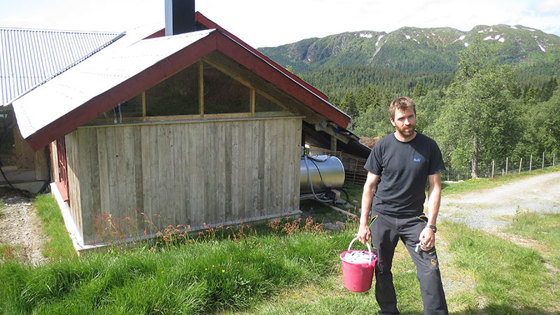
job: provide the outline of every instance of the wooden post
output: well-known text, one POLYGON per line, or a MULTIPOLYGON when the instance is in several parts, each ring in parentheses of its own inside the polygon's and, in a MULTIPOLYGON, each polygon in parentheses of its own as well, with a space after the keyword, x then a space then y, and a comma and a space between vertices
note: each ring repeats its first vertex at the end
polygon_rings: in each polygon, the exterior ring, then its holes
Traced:
POLYGON ((331 155, 336 155, 337 149, 337 140, 335 136, 333 135, 332 134, 330 144, 331 155))
POLYGON ((530 157, 529 172, 533 171, 532 170, 532 155, 531 153, 530 157))
POLYGON ((199 88, 198 92, 199 102, 198 107, 199 105, 199 114, 202 118, 204 115, 204 71, 203 73, 204 66, 201 60, 198 65, 198 76, 199 88))
POLYGON ((506 157, 506 164, 505 171, 505 175, 507 175, 508 171, 508 165, 509 159, 510 158, 506 157))
POLYGON ((541 169, 544 169, 545 161, 545 152, 543 151, 542 161, 542 165, 541 169))
POLYGON ((141 94, 142 104, 142 117, 143 121, 145 119, 147 114, 146 99, 146 94, 144 90, 141 94))
POLYGON ((356 176, 358 165, 358 160, 353 160, 355 161, 353 173, 354 173, 353 176, 352 184, 353 182, 355 185, 356 181, 356 176))
POLYGON ((491 178, 495 177, 494 176, 495 164, 495 160, 492 160, 492 165, 491 178))
POLYGON ((250 91, 250 108, 251 116, 253 116, 255 115, 256 97, 256 93, 254 88, 251 88, 250 91))
POLYGON ((518 173, 522 172, 521 171, 522 165, 522 158, 520 158, 519 168, 519 172, 518 173))

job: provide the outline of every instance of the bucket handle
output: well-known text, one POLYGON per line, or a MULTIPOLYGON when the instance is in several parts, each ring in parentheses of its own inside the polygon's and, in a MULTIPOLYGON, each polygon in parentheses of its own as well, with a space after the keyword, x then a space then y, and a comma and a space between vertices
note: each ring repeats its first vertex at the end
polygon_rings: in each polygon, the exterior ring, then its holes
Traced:
MULTIPOLYGON (((353 244, 357 239, 358 241, 358 237, 355 237, 350 243, 348 247, 348 251, 350 251, 353 244)), ((369 242, 366 241, 366 245, 368 249, 368 251, 371 257, 372 256, 373 256, 369 242)), ((369 264, 370 266, 371 264, 371 258, 369 264)))

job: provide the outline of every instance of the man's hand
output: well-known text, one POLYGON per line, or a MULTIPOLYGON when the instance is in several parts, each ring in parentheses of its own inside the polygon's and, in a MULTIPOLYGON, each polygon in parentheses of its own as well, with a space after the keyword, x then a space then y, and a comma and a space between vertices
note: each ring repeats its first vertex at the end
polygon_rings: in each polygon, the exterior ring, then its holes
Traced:
POLYGON ((419 241, 423 244, 423 249, 430 249, 434 247, 435 245, 435 234, 432 229, 427 226, 426 226, 421 233, 419 237, 419 241))
POLYGON ((371 232, 368 226, 363 224, 360 224, 358 234, 357 236, 359 241, 365 245, 366 245, 367 241, 369 240, 371 232))

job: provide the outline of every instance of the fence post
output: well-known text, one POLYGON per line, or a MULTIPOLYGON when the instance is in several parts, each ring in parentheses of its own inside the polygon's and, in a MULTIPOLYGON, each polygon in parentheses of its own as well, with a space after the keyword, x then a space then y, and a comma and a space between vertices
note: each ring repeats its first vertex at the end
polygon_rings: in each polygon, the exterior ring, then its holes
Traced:
POLYGON ((522 158, 520 158, 519 170, 518 174, 519 173, 521 172, 522 164, 522 158))
POLYGON ((545 161, 545 152, 543 151, 542 161, 542 165, 541 169, 544 169, 545 161))
POLYGON ((508 165, 509 159, 510 158, 506 157, 506 164, 505 171, 505 175, 507 175, 508 171, 508 165))
POLYGON ((495 161, 493 159, 492 161, 492 165, 491 178, 495 177, 494 176, 495 165, 495 161))
POLYGON ((529 172, 533 171, 532 170, 532 153, 530 156, 530 159, 529 172))

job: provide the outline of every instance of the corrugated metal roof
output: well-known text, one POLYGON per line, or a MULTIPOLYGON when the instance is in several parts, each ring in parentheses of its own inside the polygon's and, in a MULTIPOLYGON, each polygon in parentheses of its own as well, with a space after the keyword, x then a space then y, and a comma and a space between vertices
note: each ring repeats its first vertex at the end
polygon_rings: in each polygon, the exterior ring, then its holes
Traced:
POLYGON ((112 43, 123 35, 119 33, 105 32, 66 31, 5 28, 0 28, 0 106, 8 105, 18 98, 40 85, 82 61, 112 43))
POLYGON ((178 51, 207 36, 216 30, 207 30, 177 35, 138 41, 125 38, 91 57, 87 61, 79 64, 30 93, 17 100, 13 104, 21 134, 25 138, 99 95, 127 80, 178 51))

